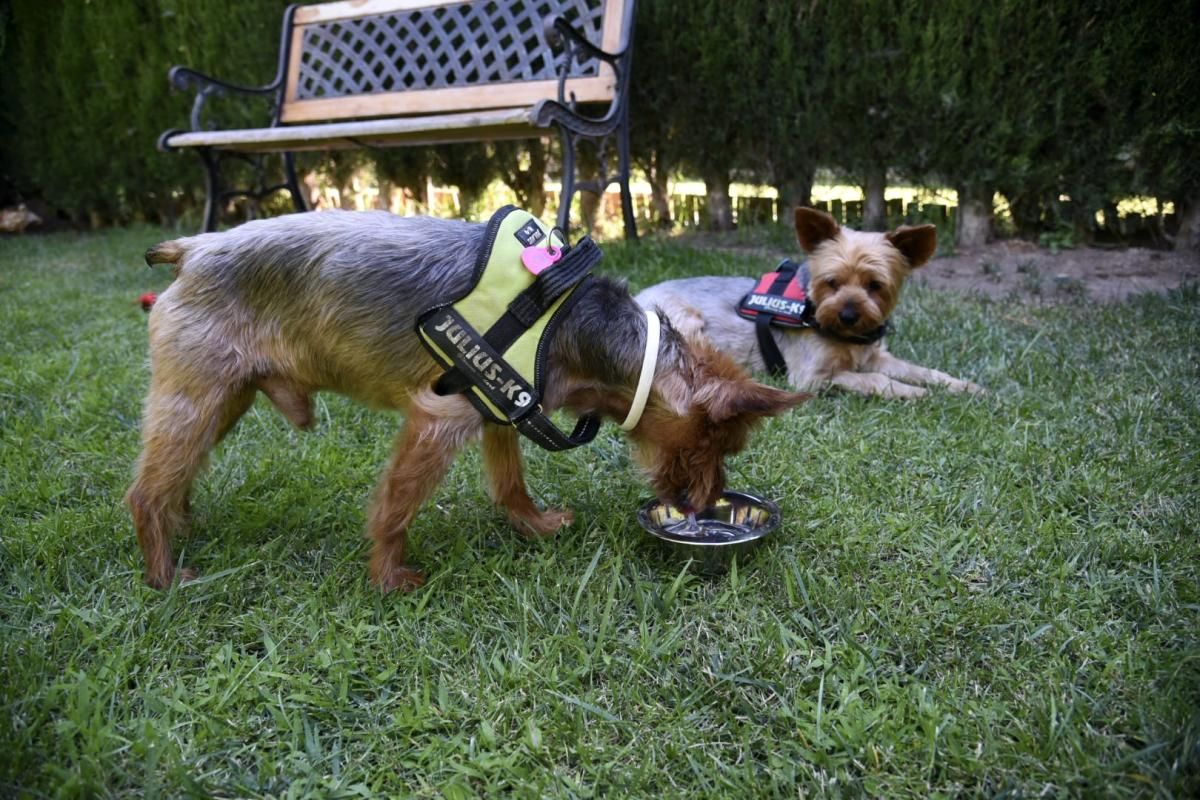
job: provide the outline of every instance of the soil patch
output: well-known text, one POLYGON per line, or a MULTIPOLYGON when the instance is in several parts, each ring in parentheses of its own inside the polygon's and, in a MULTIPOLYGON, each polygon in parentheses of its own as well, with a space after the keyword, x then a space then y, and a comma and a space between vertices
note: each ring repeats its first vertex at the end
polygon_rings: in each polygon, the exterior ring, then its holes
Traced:
MULTIPOLYGON (((981 248, 939 256, 913 274, 909 282, 945 290, 994 298, 1025 298, 1034 303, 1077 302, 1081 300, 1106 303, 1123 301, 1131 296, 1144 293, 1165 293, 1186 284, 1200 282, 1200 253, 1187 253, 1134 247, 1112 248, 1085 247, 1053 250, 1022 240, 1006 240, 992 243, 981 248)), ((716 249, 763 257, 769 267, 782 257, 798 258, 798 248, 784 249, 774 244, 733 242, 719 234, 696 232, 679 237, 680 242, 701 249, 716 249)))
POLYGON ((1200 280, 1200 254, 1133 248, 1101 248, 1087 247, 1053 251, 1019 239, 990 244, 977 250, 937 258, 913 274, 911 281, 936 288, 983 295, 992 298, 1025 297, 1034 302, 1062 302, 1084 300, 1106 303, 1122 301, 1133 295, 1145 293, 1163 293, 1200 280))

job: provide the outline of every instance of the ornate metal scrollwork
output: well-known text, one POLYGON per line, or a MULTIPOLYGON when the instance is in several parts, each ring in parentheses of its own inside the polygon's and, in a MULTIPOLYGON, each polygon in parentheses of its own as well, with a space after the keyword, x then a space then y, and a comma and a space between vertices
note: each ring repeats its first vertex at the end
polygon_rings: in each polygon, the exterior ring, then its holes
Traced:
POLYGON ((610 53, 600 48, 559 15, 546 17, 544 24, 545 37, 551 45, 563 48, 559 58, 557 101, 548 100, 540 102, 534 112, 535 123, 544 127, 557 124, 561 135, 563 158, 563 180, 557 224, 564 230, 568 228, 571 204, 575 193, 581 190, 600 195, 614 181, 620 185, 625 234, 628 239, 637 239, 629 182, 631 170, 628 113, 628 89, 632 50, 631 28, 627 28, 622 38, 626 45, 622 52, 610 53), (597 112, 590 112, 568 88, 573 75, 572 64, 598 60, 608 65, 614 76, 613 98, 597 112), (583 141, 592 144, 596 151, 599 174, 594 180, 575 181, 576 152, 583 141), (617 153, 617 167, 614 175, 608 172, 608 148, 614 139, 617 153))

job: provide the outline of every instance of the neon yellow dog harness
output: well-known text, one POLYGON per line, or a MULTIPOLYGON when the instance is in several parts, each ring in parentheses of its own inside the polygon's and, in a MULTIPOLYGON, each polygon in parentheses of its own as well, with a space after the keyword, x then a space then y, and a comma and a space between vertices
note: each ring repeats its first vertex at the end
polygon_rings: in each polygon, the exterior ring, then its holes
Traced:
POLYGON ((448 369, 433 387, 438 394, 463 393, 489 422, 512 426, 547 450, 563 450, 591 442, 600 428, 599 417, 583 415, 571 435, 563 434, 543 412, 540 401, 544 390, 545 364, 551 338, 561 319, 585 292, 592 267, 603 257, 599 248, 588 236, 571 246, 529 213, 507 205, 495 213, 487 225, 469 292, 457 300, 426 311, 418 319, 416 331, 433 358, 448 369), (535 273, 531 263, 545 266, 535 273))

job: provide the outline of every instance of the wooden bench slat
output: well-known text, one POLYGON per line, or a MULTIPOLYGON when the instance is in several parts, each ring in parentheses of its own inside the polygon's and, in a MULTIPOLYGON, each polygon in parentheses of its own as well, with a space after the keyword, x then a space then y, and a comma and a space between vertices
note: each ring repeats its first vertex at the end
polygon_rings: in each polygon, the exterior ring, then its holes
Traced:
POLYGON ((259 152, 338 149, 404 141, 414 143, 439 143, 504 138, 522 138, 542 133, 531 123, 532 108, 509 108, 486 111, 421 117, 288 126, 274 128, 181 132, 168 137, 164 143, 171 148, 198 147, 213 147, 244 152, 259 152))
POLYGON ((627 0, 607 0, 602 21, 602 36, 600 44, 601 49, 611 53, 616 53, 624 49, 628 43, 622 41, 622 28, 625 16, 630 10, 626 8, 627 0))
POLYGON ((302 25, 385 14, 400 11, 460 3, 465 0, 343 0, 339 2, 332 2, 297 8, 294 19, 297 25, 302 25))
MULTIPOLYGON (((299 26, 392 13, 461 3, 466 0, 343 0, 316 5, 297 7, 294 19, 295 25, 299 26)), ((602 38, 598 45, 610 52, 616 52, 621 46, 621 25, 627 0, 606 0, 602 38)))
MULTIPOLYGON (((343 0, 339 2, 328 2, 315 6, 303 6, 296 8, 295 25, 306 25, 333 22, 338 19, 355 19, 361 17, 372 17, 398 11, 411 11, 415 8, 428 8, 453 5, 464 0, 343 0)), ((620 47, 620 24, 624 17, 626 0, 607 0, 604 21, 604 32, 599 45, 612 54, 620 47)))
MULTIPOLYGON (((459 111, 470 109, 507 108, 517 106, 532 106, 542 99, 557 99, 558 81, 536 81, 429 90, 392 92, 285 102, 282 106, 280 120, 286 123, 309 122, 338 119, 360 119, 379 116, 408 115, 459 111)), ((608 66, 604 64, 602 77, 573 79, 566 86, 579 102, 604 102, 613 99, 614 79, 608 66)))

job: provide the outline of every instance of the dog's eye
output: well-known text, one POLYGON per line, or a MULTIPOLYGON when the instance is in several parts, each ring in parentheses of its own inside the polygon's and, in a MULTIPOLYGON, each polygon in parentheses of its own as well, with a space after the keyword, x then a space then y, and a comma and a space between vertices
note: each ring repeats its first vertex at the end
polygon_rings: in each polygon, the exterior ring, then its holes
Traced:
POLYGON ((838 289, 838 283, 836 279, 832 278, 826 278, 825 283, 829 289, 834 290, 838 289))
POLYGON ((879 292, 882 288, 882 284, 878 280, 873 280, 869 282, 867 287, 870 292, 875 293, 879 292))

